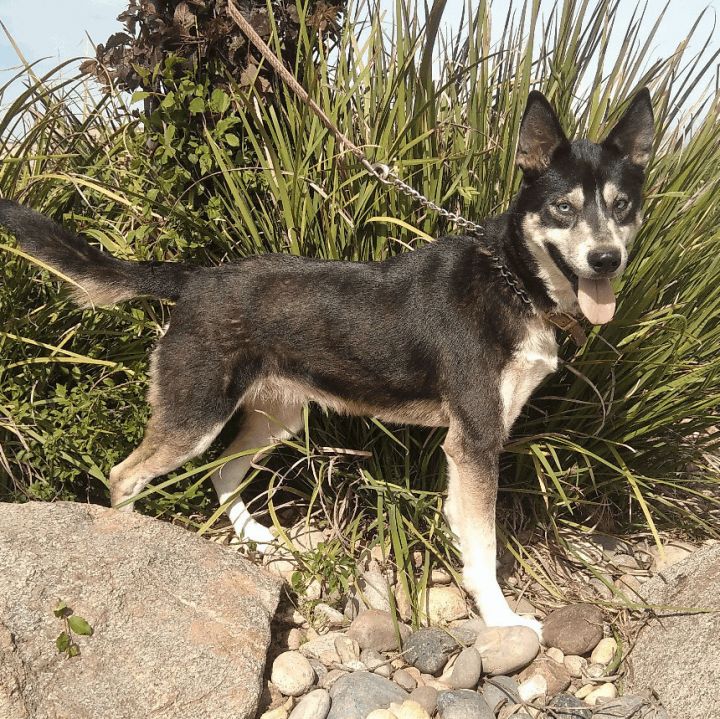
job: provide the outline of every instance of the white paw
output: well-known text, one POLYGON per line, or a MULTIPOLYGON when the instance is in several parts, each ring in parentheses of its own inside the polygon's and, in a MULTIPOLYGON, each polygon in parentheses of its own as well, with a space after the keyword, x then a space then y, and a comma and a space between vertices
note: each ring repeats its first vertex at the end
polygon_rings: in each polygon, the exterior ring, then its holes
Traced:
POLYGON ((241 541, 246 541, 253 542, 256 546, 257 550, 261 555, 268 551, 270 545, 276 540, 275 535, 267 528, 255 521, 252 520, 245 523, 242 527, 235 526, 235 530, 238 537, 241 541))
POLYGON ((512 613, 496 618, 490 618, 485 620, 487 625, 491 627, 499 627, 522 626, 530 628, 537 634, 542 645, 543 641, 542 628, 542 623, 532 617, 512 613))

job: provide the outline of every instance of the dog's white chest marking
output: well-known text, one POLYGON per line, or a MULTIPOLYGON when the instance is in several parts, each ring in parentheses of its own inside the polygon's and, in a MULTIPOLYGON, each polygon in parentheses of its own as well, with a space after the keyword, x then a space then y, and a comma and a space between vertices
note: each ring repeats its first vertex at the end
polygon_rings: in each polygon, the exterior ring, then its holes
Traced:
POLYGON ((501 375, 500 390, 505 431, 508 434, 514 422, 533 391, 546 376, 557 369, 557 345, 553 331, 542 318, 537 317, 528 321, 525 337, 519 345, 510 361, 503 370, 501 375))

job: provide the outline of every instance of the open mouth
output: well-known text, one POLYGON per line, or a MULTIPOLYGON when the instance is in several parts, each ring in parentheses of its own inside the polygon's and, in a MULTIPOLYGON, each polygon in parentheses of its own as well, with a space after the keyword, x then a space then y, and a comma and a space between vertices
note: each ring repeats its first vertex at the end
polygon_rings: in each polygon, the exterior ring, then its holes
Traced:
POLYGON ((570 268, 555 245, 548 243, 548 251, 553 261, 566 278, 571 284, 577 296, 579 307, 585 317, 593 324, 606 324, 613 319, 616 307, 616 299, 609 278, 586 278, 580 277, 570 268))

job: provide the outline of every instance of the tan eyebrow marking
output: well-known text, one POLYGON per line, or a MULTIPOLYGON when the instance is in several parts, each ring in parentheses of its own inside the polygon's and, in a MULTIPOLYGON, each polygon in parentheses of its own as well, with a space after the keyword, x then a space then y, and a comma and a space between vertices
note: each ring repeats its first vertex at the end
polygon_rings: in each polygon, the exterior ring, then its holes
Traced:
POLYGON ((606 207, 611 208, 613 203, 616 198, 620 193, 619 187, 612 182, 606 182, 603 188, 602 194, 606 207))
POLYGON ((584 192, 581 186, 578 186, 565 195, 567 199, 576 209, 580 209, 584 206, 585 198, 584 192))

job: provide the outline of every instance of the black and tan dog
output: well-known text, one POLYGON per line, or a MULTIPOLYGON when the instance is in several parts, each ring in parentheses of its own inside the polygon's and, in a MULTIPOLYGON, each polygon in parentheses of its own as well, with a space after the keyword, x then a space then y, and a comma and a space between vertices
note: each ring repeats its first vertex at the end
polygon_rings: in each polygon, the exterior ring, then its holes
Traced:
MULTIPOLYGON (((253 257, 213 269, 170 263, 136 263, 113 258, 46 218, 11 201, 0 201, 0 223, 16 235, 23 249, 71 278, 82 290, 78 299, 102 306, 142 295, 175 300, 172 321, 152 354, 149 397, 153 412, 140 447, 110 472, 112 504, 119 505, 139 493, 152 480, 205 451, 235 411, 243 410, 243 425, 226 454, 266 446, 301 429, 302 406, 309 400, 341 412, 375 416, 389 422, 449 427, 444 447, 448 463, 447 517, 463 552, 465 583, 488 625, 540 625, 511 611, 495 579, 495 506, 498 478, 498 458, 513 423, 532 391, 557 366, 557 344, 547 313, 581 311, 591 323, 603 324, 613 317, 615 302, 610 280, 624 271, 628 247, 641 222, 642 187, 653 138, 653 115, 648 91, 643 89, 601 144, 567 139, 551 106, 541 93, 532 92, 522 121, 516 158, 525 178, 508 211, 485 221, 485 237, 449 236, 415 251, 374 263, 322 261, 277 255, 253 257), (502 259, 506 272, 532 301, 528 305, 498 270, 485 247, 502 259)), ((252 460, 248 456, 229 461, 213 478, 221 503, 230 500, 228 513, 237 532, 260 543, 272 541, 271 533, 252 519, 236 491, 252 460)))

